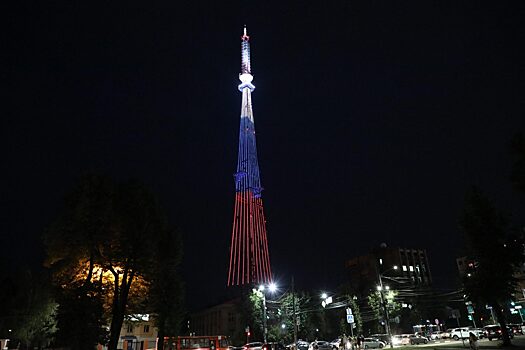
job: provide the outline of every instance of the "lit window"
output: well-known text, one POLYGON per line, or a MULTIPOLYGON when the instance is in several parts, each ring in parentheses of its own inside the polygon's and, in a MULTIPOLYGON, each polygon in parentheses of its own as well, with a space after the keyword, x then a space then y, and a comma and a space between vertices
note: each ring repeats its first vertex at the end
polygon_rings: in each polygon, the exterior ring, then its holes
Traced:
POLYGON ((414 270, 413 266, 411 264, 409 267, 410 272, 413 272, 414 270))
POLYGON ((133 331, 133 325, 129 324, 127 326, 127 333, 132 333, 133 331))
POLYGON ((407 266, 405 265, 402 266, 403 271, 407 272, 405 271, 407 271, 407 266))
POLYGON ((144 328, 143 333, 149 333, 149 325, 144 325, 144 328))

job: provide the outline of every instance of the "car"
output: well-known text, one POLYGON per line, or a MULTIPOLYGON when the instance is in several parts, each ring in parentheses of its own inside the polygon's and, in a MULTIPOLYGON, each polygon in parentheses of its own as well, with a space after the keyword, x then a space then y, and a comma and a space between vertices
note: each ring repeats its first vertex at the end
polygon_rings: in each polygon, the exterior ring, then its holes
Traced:
POLYGON ((404 345, 408 345, 409 343, 409 335, 405 335, 401 334, 403 335, 393 335, 392 338, 392 344, 397 346, 404 345))
MULTIPOLYGON (((484 327, 485 333, 490 342, 493 339, 500 339, 502 336, 502 331, 501 326, 497 325, 490 325, 484 327)), ((509 337, 512 338, 514 337, 514 333, 510 330, 509 331, 509 337)))
POLYGON ((453 340, 465 339, 469 337, 469 331, 470 333, 469 327, 461 327, 459 328, 455 328, 450 331, 450 338, 455 339, 453 340))
POLYGON ((469 328, 469 332, 473 332, 478 339, 481 339, 485 337, 485 330, 481 328, 469 328))
POLYGON ((439 331, 435 331, 429 335, 431 341, 432 340, 439 340, 444 338, 444 332, 439 331))
POLYGON ((262 348, 264 344, 261 342, 250 342, 252 343, 248 343, 243 346, 243 350, 262 350, 262 348))
POLYGON ((421 335, 411 334, 408 339, 410 345, 425 344, 427 344, 429 340, 428 339, 428 338, 420 336, 421 335))
POLYGON ((365 349, 383 348, 386 344, 378 339, 376 338, 364 338, 364 341, 362 345, 364 348, 365 349))
POLYGON ((388 334, 373 334, 369 336, 371 337, 369 338, 374 338, 378 339, 384 343, 387 344, 389 344, 389 340, 390 338, 388 334))
POLYGON ((451 335, 452 329, 447 329, 447 330, 443 332, 442 337, 444 339, 451 338, 451 335))
POLYGON ((332 349, 337 350, 340 348, 341 338, 337 338, 330 342, 330 343, 332 347, 332 349))
POLYGON ((522 325, 518 324, 508 324, 508 327, 513 330, 514 335, 523 335, 523 332, 522 325))
POLYGON ((278 342, 266 342, 268 343, 264 343, 262 347, 262 350, 285 350, 285 346, 282 344, 278 342))
POLYGON ((332 348, 331 344, 327 341, 318 340, 311 343, 310 344, 308 348, 308 350, 332 350, 332 348))
POLYGON ((295 348, 295 343, 292 343, 286 346, 287 349, 294 350, 308 350, 309 346, 309 343, 306 341, 301 340, 297 340, 297 348, 295 348))

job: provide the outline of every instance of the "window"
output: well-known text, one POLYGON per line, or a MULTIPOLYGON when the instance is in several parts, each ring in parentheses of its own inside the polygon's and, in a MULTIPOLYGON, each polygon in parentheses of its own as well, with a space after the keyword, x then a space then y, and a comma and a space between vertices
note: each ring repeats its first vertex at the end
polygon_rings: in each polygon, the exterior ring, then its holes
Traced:
POLYGON ((144 333, 149 333, 150 329, 149 330, 149 325, 144 325, 143 332, 144 333))
POLYGON ((413 272, 414 270, 413 266, 411 264, 409 267, 410 272, 413 272))
POLYGON ((402 266, 403 271, 407 272, 405 271, 407 271, 407 266, 405 265, 402 266))
POLYGON ((133 326, 132 324, 128 324, 127 327, 127 333, 133 333, 133 326))

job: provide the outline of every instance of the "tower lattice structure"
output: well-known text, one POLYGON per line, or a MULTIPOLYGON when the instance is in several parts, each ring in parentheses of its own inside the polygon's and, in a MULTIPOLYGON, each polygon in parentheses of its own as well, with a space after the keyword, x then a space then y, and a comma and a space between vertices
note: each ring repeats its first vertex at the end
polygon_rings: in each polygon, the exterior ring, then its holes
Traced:
POLYGON ((272 281, 272 276, 268 248, 266 225, 261 194, 263 189, 261 185, 256 146, 256 140, 251 95, 255 88, 252 83, 253 77, 251 73, 250 50, 249 38, 245 26, 243 35, 241 39, 241 72, 239 76, 241 83, 238 88, 242 95, 239 138, 239 148, 237 170, 234 175, 235 181, 235 203, 233 225, 230 250, 230 259, 228 277, 228 286, 261 283, 268 283, 272 281))

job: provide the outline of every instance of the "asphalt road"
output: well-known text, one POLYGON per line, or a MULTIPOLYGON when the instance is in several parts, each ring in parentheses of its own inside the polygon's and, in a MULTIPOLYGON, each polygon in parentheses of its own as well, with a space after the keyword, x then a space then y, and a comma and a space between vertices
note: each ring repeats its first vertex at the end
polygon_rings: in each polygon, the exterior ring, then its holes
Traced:
MULTIPOLYGON (((440 350, 451 349, 460 349, 462 348, 469 349, 468 339, 466 339, 464 343, 460 340, 456 341, 452 340, 434 341, 427 344, 416 345, 410 346, 403 346, 402 349, 430 348, 435 348, 440 350)), ((505 349, 501 346, 502 342, 498 340, 489 341, 488 339, 478 339, 478 345, 480 349, 505 349)), ((511 342, 512 342, 512 349, 525 349, 525 336, 521 335, 513 338, 511 342)))

